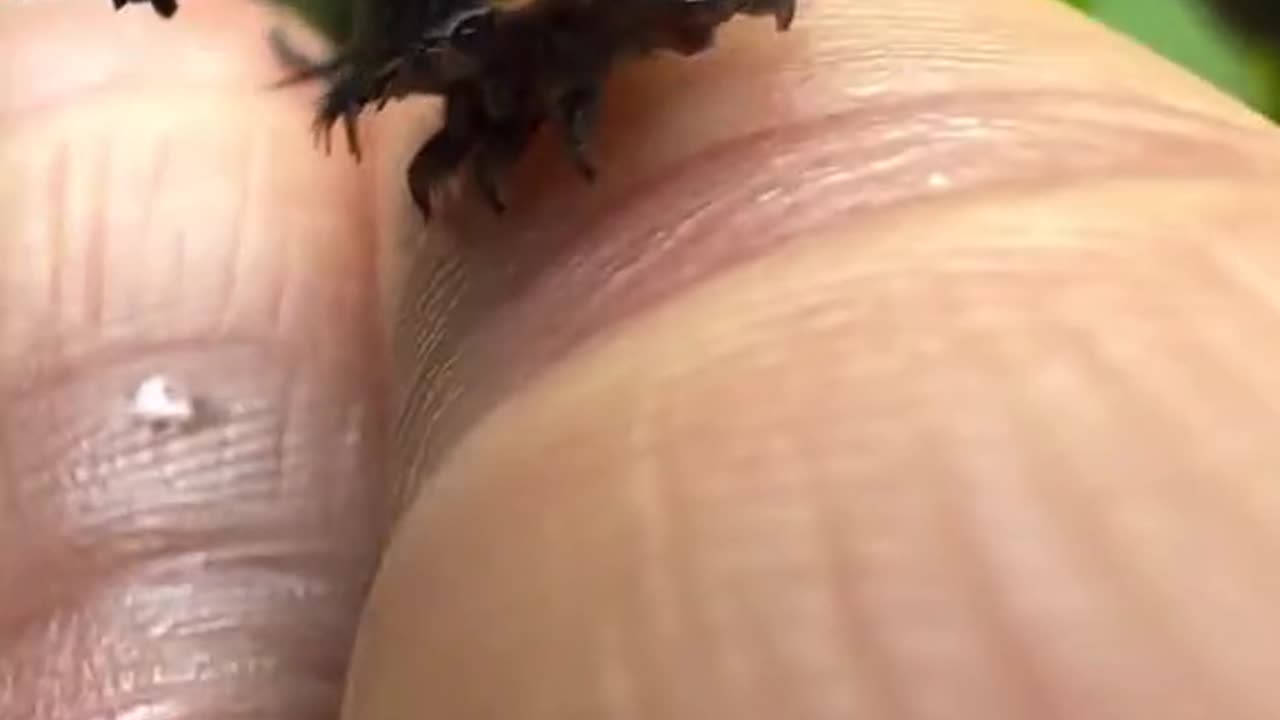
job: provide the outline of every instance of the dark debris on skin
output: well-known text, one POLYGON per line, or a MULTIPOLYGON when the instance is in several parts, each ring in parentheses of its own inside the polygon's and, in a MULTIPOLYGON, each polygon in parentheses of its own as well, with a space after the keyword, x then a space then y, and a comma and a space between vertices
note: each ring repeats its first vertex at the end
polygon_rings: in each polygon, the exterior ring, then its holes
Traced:
POLYGON ((122 9, 128 4, 136 4, 145 2, 149 2, 157 14, 165 18, 171 18, 177 13, 177 0, 112 0, 114 8, 118 11, 122 9))
MULTIPOLYGON (((496 11, 487 0, 383 0, 378 21, 366 24, 364 33, 326 62, 314 62, 292 47, 280 31, 272 31, 269 42, 280 63, 291 73, 277 87, 318 79, 328 86, 317 106, 314 127, 318 142, 331 152, 331 129, 341 121, 350 153, 361 160, 356 120, 369 104, 380 110, 389 100, 416 94, 441 96, 445 103, 445 119, 439 130, 423 144, 409 165, 408 182, 411 195, 426 219, 431 217, 432 196, 447 181, 467 169, 474 187, 496 213, 507 209, 501 181, 507 170, 521 158, 537 131, 548 122, 556 127, 569 161, 586 181, 594 181, 599 172, 590 152, 608 73, 621 61, 659 51, 695 56, 712 48, 718 28, 736 15, 773 16, 779 32, 789 29, 796 11, 796 0, 538 0, 521 10, 496 11)), ((172 17, 178 0, 111 0, 117 10, 129 3, 149 2, 160 16, 172 17)))

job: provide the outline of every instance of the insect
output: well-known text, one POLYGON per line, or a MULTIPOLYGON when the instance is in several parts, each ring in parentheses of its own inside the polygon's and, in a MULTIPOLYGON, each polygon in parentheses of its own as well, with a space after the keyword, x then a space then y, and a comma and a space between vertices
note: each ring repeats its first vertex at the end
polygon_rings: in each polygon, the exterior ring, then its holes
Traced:
MULTIPOLYGON (((427 219, 432 215, 433 196, 449 179, 465 173, 493 210, 501 213, 507 206, 501 184, 505 171, 519 160, 538 131, 550 124, 560 136, 570 162, 587 181, 596 179, 597 169, 590 148, 608 74, 618 63, 663 50, 691 56, 711 48, 717 28, 737 15, 772 16, 779 32, 791 27, 796 0, 368 0, 361 5, 353 37, 330 59, 317 63, 297 52, 278 31, 270 36, 277 57, 292 72, 278 86, 319 79, 328 84, 316 111, 314 130, 327 149, 333 126, 343 124, 349 150, 360 159, 357 119, 369 106, 380 109, 389 101, 420 93, 444 98, 444 119, 440 128, 420 148, 408 167, 408 187, 415 202, 427 219)), ((175 0, 112 0, 118 9, 128 2, 150 2, 160 15, 172 15, 175 0)))
POLYGON ((168 18, 172 17, 177 11, 177 0, 112 0, 114 8, 119 11, 126 5, 131 3, 135 4, 143 2, 149 2, 157 13, 163 17, 168 18))

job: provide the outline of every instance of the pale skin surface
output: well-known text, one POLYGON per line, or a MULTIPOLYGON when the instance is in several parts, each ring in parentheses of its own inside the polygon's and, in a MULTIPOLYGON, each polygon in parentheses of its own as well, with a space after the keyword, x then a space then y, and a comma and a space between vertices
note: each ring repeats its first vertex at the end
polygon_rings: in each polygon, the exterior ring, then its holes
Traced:
POLYGON ((494 221, 473 205, 451 210, 426 240, 412 222, 401 171, 431 109, 397 109, 367 127, 368 164, 316 154, 306 133, 312 91, 262 92, 277 73, 260 41, 269 15, 245 2, 190 0, 168 25, 139 5, 120 17, 98 0, 45 0, 0 6, 0 126, 0 718, 314 719, 338 714, 351 638, 365 608, 343 715, 350 720, 608 718, 1214 719, 1279 717, 1280 469, 1280 137, 1259 118, 1169 65, 1051 4, 1024 0, 808 0, 790 36, 774 36, 767 21, 734 23, 717 53, 696 64, 667 60, 625 72, 612 87, 596 189, 583 188, 546 140, 517 173, 510 216, 494 221), (155 436, 128 421, 127 393, 154 371, 181 377, 216 413, 184 434, 155 436), (400 521, 366 606, 365 593, 393 517, 400 521))

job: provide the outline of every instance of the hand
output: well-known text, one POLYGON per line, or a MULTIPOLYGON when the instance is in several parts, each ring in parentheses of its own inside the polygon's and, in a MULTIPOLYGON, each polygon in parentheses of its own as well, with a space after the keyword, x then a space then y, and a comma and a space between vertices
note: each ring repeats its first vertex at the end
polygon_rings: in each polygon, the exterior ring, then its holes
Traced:
POLYGON ((77 718, 124 710, 184 718, 324 718, 338 708, 348 644, 385 528, 397 520, 363 619, 344 707, 349 720, 404 718, 1272 718, 1280 711, 1276 554, 1280 408, 1280 254, 1273 252, 1280 140, 1266 122, 1166 63, 1053 4, 1005 0, 810 0, 783 37, 766 21, 732 23, 716 51, 694 62, 665 58, 626 69, 610 85, 596 187, 584 186, 547 136, 511 178, 512 212, 500 219, 464 198, 422 236, 403 188, 403 163, 428 130, 429 103, 395 107, 366 125, 371 154, 362 167, 311 147, 309 91, 263 92, 276 74, 261 39, 269 16, 248 4, 189 2, 168 25, 141 10, 116 18, 91 0, 66 0, 0 10, 0 65, 20 68, 4 96, 0 209, 3 486, 0 496, 0 633, 0 717, 77 718), (119 398, 155 371, 174 374, 220 415, 174 436, 133 424, 119 398))

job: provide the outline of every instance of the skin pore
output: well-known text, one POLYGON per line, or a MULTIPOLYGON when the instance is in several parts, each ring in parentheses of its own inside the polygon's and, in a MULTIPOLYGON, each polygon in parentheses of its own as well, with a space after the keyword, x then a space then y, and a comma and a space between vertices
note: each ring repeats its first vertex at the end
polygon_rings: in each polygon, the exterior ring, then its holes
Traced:
POLYGON ((1184 72, 1052 3, 1020 0, 810 0, 784 36, 767 19, 734 21, 713 53, 694 61, 666 58, 622 70, 611 83, 597 152, 600 182, 585 185, 546 136, 509 179, 510 213, 500 218, 463 196, 424 231, 403 188, 404 162, 434 123, 432 103, 401 104, 364 123, 366 162, 317 153, 308 134, 315 88, 264 91, 279 75, 262 38, 275 16, 253 2, 192 0, 167 24, 141 5, 117 16, 97 0, 49 0, 0 7, 0 121, 0 617, 0 717, 333 718, 384 720, 403 718, 864 718, 1263 719, 1280 715, 1277 547, 1280 451, 1280 254, 1274 252, 1280 140, 1266 122, 1184 72), (216 412, 190 432, 158 436, 129 422, 121 398, 156 371, 176 376, 216 412))

